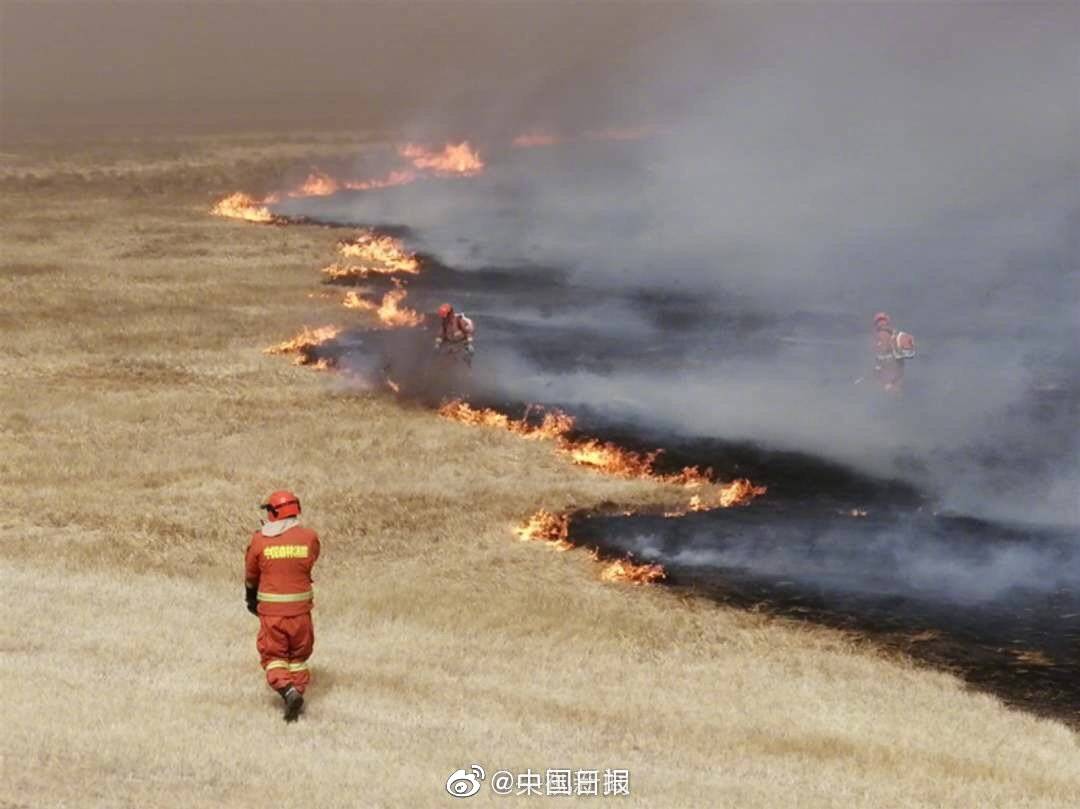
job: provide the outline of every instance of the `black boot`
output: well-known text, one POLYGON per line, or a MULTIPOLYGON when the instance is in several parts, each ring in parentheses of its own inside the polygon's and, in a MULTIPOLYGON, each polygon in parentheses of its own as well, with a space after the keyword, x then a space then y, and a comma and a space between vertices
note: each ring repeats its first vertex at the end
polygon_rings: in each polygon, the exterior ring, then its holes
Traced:
POLYGON ((280 691, 285 704, 283 719, 287 722, 293 722, 297 720, 302 710, 304 701, 301 693, 294 686, 290 685, 280 691))

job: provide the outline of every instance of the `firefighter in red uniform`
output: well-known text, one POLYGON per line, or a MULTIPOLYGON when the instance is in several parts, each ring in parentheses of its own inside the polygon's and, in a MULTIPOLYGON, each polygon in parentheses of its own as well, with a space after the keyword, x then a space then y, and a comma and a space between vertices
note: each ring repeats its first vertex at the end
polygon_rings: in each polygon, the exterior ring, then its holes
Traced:
POLYGON ((246 608, 260 619, 257 647, 268 684, 282 696, 284 703, 284 717, 287 722, 296 721, 303 707, 303 694, 310 681, 308 659, 313 650, 314 634, 311 613, 313 598, 311 571, 320 554, 320 544, 316 532, 299 525, 300 503, 296 495, 289 491, 274 491, 262 507, 267 511, 267 521, 252 537, 245 556, 246 608))
POLYGON ((895 329, 888 314, 880 311, 874 318, 874 353, 875 357, 874 374, 878 382, 885 391, 898 394, 902 388, 905 361, 912 358, 916 355, 914 338, 909 334, 895 329))
POLYGON ((440 320, 440 328, 435 340, 435 350, 441 350, 445 347, 452 348, 463 345, 467 358, 471 365, 471 359, 474 352, 474 341, 475 328, 473 322, 462 313, 455 312, 454 308, 448 303, 443 303, 438 310, 438 316, 440 320))

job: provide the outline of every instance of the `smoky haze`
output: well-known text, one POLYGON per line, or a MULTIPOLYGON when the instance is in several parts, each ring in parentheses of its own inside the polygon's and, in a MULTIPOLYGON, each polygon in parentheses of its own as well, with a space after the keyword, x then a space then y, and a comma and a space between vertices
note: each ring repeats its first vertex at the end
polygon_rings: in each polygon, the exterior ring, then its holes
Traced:
POLYGON ((0 4, 0 124, 4 138, 211 132, 271 127, 355 129, 394 133, 419 122, 476 135, 495 110, 521 121, 535 114, 537 123, 552 124, 589 115, 603 120, 608 101, 632 96, 635 76, 654 56, 662 35, 678 17, 701 13, 692 7, 650 3, 490 2, 199 2, 4 2, 0 4))
MULTIPOLYGON (((292 203, 284 210, 339 220, 413 226, 419 247, 460 268, 552 266, 571 270, 574 282, 592 290, 590 303, 559 312, 517 296, 476 314, 529 320, 577 321, 587 341, 602 333, 666 347, 662 360, 644 358, 601 370, 570 362, 557 370, 496 350, 499 384, 508 395, 586 406, 666 429, 801 450, 915 482, 961 512, 1071 523, 1080 521, 1077 429, 1080 236, 1080 8, 1074 5, 893 5, 697 9, 693 26, 669 25, 649 52, 635 55, 631 95, 607 100, 603 114, 657 126, 653 136, 629 143, 577 142, 547 149, 509 150, 493 136, 533 130, 545 111, 491 102, 477 136, 488 139, 489 171, 475 182, 419 184, 401 191, 292 203), (883 308, 918 338, 923 354, 910 365, 904 399, 885 402, 866 378, 871 315, 883 308), (716 317, 696 324, 695 339, 673 343, 670 332, 693 328, 614 301, 636 288, 690 295, 716 317), (733 325, 742 312, 771 325, 752 331, 733 325)), ((435 131, 443 124, 437 109, 412 124, 435 131)), ((550 100, 547 121, 568 120, 558 98, 550 100)), ((572 135, 596 124, 588 115, 578 115, 572 135)))
POLYGON ((477 304, 482 349, 475 376, 510 397, 586 406, 661 429, 797 449, 912 480, 962 511, 1076 523, 1080 460, 1077 437, 1080 206, 1080 6, 1073 3, 736 5, 663 3, 374 3, 368 4, 6 3, 2 6, 2 136, 190 131, 277 126, 360 129, 432 142, 467 137, 480 146, 490 168, 474 181, 419 183, 398 191, 289 202, 283 210, 356 222, 412 225, 418 246, 460 269, 551 266, 568 270, 585 292, 568 307, 539 306, 525 295, 477 304), (618 341, 656 348, 632 362, 551 367, 529 351, 483 343, 495 317, 618 341), (918 339, 922 355, 910 364, 903 402, 883 403, 866 379, 870 316, 883 308, 918 339), (512 150, 509 139, 524 132, 580 133, 652 125, 653 136, 632 142, 582 140, 548 149, 512 150), (633 298, 635 289, 689 295, 710 316, 687 322, 666 318, 633 298))

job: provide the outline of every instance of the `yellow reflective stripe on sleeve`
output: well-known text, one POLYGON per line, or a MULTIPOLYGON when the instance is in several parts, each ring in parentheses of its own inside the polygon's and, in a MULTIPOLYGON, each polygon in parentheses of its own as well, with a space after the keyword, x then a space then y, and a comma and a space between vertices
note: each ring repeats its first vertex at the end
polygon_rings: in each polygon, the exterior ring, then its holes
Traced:
POLYGON ((290 672, 303 671, 308 670, 308 665, 306 661, 304 662, 296 663, 292 663, 288 664, 288 668, 290 672))
POLYGON ((313 599, 313 591, 310 590, 302 593, 288 594, 279 594, 258 592, 257 595, 258 600, 270 603, 282 603, 308 601, 313 599))
POLYGON ((290 665, 287 661, 281 660, 273 660, 266 664, 265 669, 268 670, 282 668, 289 669, 290 665))

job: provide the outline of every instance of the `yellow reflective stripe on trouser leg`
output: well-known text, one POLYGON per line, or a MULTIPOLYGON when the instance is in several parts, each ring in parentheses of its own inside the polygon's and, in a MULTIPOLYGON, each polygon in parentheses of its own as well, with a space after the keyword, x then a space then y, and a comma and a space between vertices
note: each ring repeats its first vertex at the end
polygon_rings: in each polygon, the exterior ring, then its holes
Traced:
POLYGON ((287 661, 283 660, 272 660, 265 665, 265 670, 270 671, 268 670, 281 668, 286 669, 290 669, 290 665, 287 661))
POLYGON ((308 665, 307 661, 302 661, 304 662, 290 663, 288 665, 288 670, 291 672, 304 671, 308 670, 308 665))
POLYGON ((298 602, 312 600, 314 592, 310 590, 302 593, 288 594, 281 594, 258 592, 257 597, 259 601, 271 603, 279 603, 298 602))

